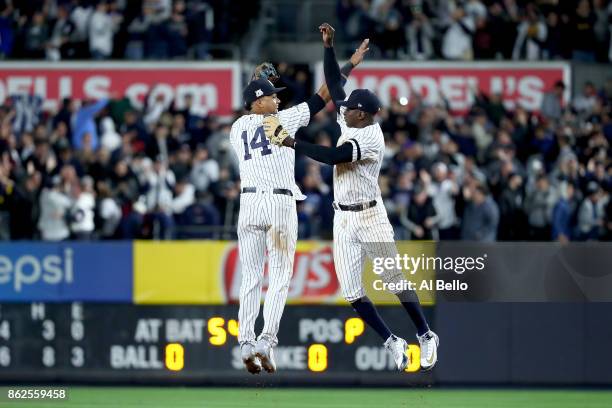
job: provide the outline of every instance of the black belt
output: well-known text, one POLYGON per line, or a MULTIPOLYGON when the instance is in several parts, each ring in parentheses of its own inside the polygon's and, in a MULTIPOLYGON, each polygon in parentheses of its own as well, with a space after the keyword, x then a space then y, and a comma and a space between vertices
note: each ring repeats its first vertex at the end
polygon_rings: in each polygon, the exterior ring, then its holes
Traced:
MULTIPOLYGON (((284 195, 293 196, 293 194, 291 190, 287 189, 280 189, 276 188, 272 190, 273 195, 274 194, 279 194, 284 195)), ((242 193, 255 193, 257 192, 257 188, 255 187, 243 187, 242 189, 242 193)))
POLYGON ((358 204, 346 205, 335 203, 332 204, 335 209, 339 209, 343 211, 352 211, 357 212, 365 210, 373 207, 377 205, 377 200, 373 200, 368 202, 358 204))

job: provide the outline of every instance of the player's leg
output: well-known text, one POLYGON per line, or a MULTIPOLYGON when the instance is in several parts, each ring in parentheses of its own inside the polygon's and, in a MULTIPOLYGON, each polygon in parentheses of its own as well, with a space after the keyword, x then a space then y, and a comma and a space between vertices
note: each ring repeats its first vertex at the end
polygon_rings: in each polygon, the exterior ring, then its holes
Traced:
POLYGON ((405 341, 392 334, 390 330, 372 302, 366 295, 362 283, 362 275, 365 252, 360 243, 355 241, 356 220, 354 215, 337 211, 334 218, 334 264, 341 288, 341 293, 367 325, 374 329, 384 342, 384 346, 391 351, 397 364, 398 370, 403 371, 409 362, 405 352, 407 345, 405 341))
POLYGON ((241 199, 241 208, 239 216, 238 231, 239 258, 241 263, 242 279, 240 288, 239 323, 239 332, 238 339, 241 346, 242 357, 250 372, 255 373, 261 370, 261 366, 256 358, 254 349, 256 338, 254 329, 260 306, 263 280, 266 233, 264 229, 260 224, 259 213, 259 207, 250 199, 241 199))
MULTIPOLYGON (((395 294, 417 328, 417 338, 421 346, 421 367, 425 370, 433 368, 437 360, 437 347, 439 343, 438 337, 429 327, 418 298, 416 291, 408 289, 396 289, 389 292, 395 294)), ((362 218, 365 220, 358 233, 360 239, 364 241, 364 247, 369 258, 396 258, 398 253, 394 238, 393 229, 384 210, 377 210, 375 215, 362 218)), ((401 287, 400 283, 404 278, 402 271, 397 268, 385 269, 381 276, 384 282, 396 284, 397 287, 401 287)))
POLYGON ((273 195, 269 198, 271 202, 270 227, 267 234, 269 284, 264 302, 264 327, 257 343, 256 351, 261 357, 263 368, 272 373, 276 369, 272 353, 272 348, 278 344, 277 336, 283 311, 285 306, 293 268, 297 237, 297 214, 295 201, 292 197, 284 195, 273 195))
POLYGON ((282 315, 286 301, 291 278, 293 272, 293 268, 297 237, 297 214, 295 201, 292 197, 283 195, 275 195, 271 198, 275 202, 271 225, 267 233, 268 262, 269 282, 264 305, 264 328, 260 337, 267 338, 273 346, 278 343, 277 335, 282 315))

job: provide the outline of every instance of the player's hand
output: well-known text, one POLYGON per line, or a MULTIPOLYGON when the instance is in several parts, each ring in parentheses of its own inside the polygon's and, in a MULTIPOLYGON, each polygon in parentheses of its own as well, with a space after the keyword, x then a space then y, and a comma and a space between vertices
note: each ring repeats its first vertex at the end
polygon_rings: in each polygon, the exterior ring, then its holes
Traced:
POLYGON ((319 26, 319 30, 322 34, 322 39, 325 47, 328 48, 333 47, 333 42, 335 31, 333 27, 329 24, 328 23, 324 23, 319 26))
POLYGON ((358 47, 350 58, 350 60, 351 64, 355 67, 360 64, 363 60, 365 55, 369 49, 369 39, 365 38, 362 42, 359 47, 358 47))
POLYGON ((277 116, 269 115, 271 116, 265 116, 263 120, 263 126, 264 132, 266 136, 272 144, 279 146, 283 146, 283 141, 289 136, 288 132, 283 128, 277 116))

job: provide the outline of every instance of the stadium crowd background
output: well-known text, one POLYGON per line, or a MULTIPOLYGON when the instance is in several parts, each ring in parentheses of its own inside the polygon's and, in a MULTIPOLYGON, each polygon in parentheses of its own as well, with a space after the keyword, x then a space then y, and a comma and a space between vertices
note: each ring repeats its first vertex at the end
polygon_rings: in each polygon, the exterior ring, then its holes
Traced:
MULTIPOLYGON (((498 95, 476 95, 476 103, 466 117, 452 116, 445 102, 431 107, 418 97, 394 102, 379 114, 387 148, 379 185, 390 217, 399 239, 532 240, 610 240, 612 236, 612 165, 610 159, 612 87, 611 79, 600 90, 590 83, 566 105, 561 98, 567 84, 560 82, 546 94, 539 114, 532 114, 520 108, 508 112, 498 95)), ((10 96, 0 109, 0 238, 5 239, 100 239, 222 237, 235 228, 239 204, 238 167, 227 136, 233 119, 222 119, 187 107, 181 110, 149 98, 143 110, 134 109, 123 95, 113 95, 109 100, 89 101, 65 100, 59 112, 42 112, 40 96, 10 96)), ((340 40, 350 42, 368 36, 381 47, 372 49, 374 57, 398 59, 567 59, 604 62, 612 58, 610 47, 612 4, 606 1, 370 1, 339 0, 336 7, 340 40)), ((209 44, 232 41, 244 34, 250 13, 230 13, 230 1, 12 1, 4 0, 0 20, 0 52, 5 59, 208 59, 215 56, 209 44)), ((299 238, 330 238, 333 213, 332 168, 298 156, 296 164, 296 179, 308 198, 299 204, 299 238)), ((305 100, 312 90, 312 74, 307 67, 278 63, 282 84, 290 88, 280 95, 284 108, 305 100)), ((320 114, 298 136, 331 146, 339 135, 332 110, 320 114)))

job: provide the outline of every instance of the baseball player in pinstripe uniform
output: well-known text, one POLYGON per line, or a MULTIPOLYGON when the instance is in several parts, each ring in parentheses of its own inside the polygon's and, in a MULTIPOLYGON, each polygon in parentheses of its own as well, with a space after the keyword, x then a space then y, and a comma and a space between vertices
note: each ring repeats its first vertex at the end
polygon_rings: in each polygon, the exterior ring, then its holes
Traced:
MULTIPOLYGON (((232 146, 239 160, 241 187, 240 210, 238 224, 239 255, 242 268, 242 280, 240 290, 239 329, 239 342, 241 346, 241 356, 248 371, 255 374, 263 369, 270 373, 276 370, 272 348, 278 343, 277 335, 292 273, 297 236, 297 222, 296 201, 305 198, 295 183, 294 173, 295 155, 293 150, 271 145, 265 136, 262 124, 265 115, 274 115, 287 133, 293 136, 300 127, 307 126, 311 118, 331 99, 326 84, 307 101, 289 109, 278 111, 279 99, 276 94, 285 88, 276 88, 271 81, 256 74, 243 93, 245 104, 251 112, 236 120, 231 129, 230 138, 232 146), (264 328, 256 340, 254 327, 260 306, 266 249, 268 253, 269 286, 264 304, 264 328)), ((362 60, 367 46, 362 46, 355 53, 348 64, 342 69, 345 75, 362 60)), ((262 74, 277 78, 276 70, 267 68, 262 74)))
MULTIPOLYGON (((343 295, 363 320, 381 336, 385 347, 393 354, 398 370, 403 371, 409 363, 406 353, 407 344, 405 340, 394 335, 390 330, 366 295, 362 283, 363 264, 366 256, 395 258, 397 251, 394 241, 394 234, 382 201, 378 180, 385 147, 383 134, 379 124, 374 121, 374 116, 380 109, 380 102, 373 93, 365 89, 355 89, 347 99, 341 84, 341 75, 333 48, 334 29, 326 23, 319 27, 323 34, 325 48, 324 61, 325 79, 332 97, 339 109, 337 119, 341 129, 341 134, 336 147, 326 147, 295 140, 284 128, 278 118, 268 117, 264 119, 264 132, 273 144, 290 147, 318 161, 334 165, 334 262, 343 295)), ((399 299, 417 328, 417 337, 421 347, 421 369, 426 370, 432 369, 437 360, 438 336, 430 330, 415 292, 410 290, 399 290, 393 292, 399 299)), ((393 269, 382 274, 383 280, 390 283, 399 283, 403 278, 401 271, 393 269)))

